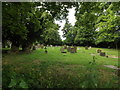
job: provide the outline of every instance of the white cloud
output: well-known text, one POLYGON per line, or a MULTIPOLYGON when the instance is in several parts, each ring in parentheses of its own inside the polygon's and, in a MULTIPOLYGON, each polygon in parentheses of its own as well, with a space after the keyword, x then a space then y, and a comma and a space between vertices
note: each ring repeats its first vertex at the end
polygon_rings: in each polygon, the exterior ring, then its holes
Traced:
POLYGON ((62 40, 64 40, 66 39, 62 37, 63 33, 62 30, 65 24, 65 20, 61 20, 63 21, 55 21, 55 23, 60 25, 59 32, 60 35, 62 40))
MULTIPOLYGON (((75 8, 74 7, 70 9, 67 10, 69 10, 68 17, 67 15, 68 20, 72 25, 73 27, 75 24, 76 20, 74 15, 75 13, 75 8)), ((59 32, 60 35, 62 40, 64 40, 66 39, 62 37, 63 35, 63 34, 62 30, 65 24, 65 20, 61 20, 63 21, 55 21, 55 23, 60 25, 59 32)))
POLYGON ((75 16, 75 8, 74 7, 70 9, 69 10, 68 17, 67 17, 69 22, 73 25, 71 26, 74 26, 76 21, 74 14, 75 16))

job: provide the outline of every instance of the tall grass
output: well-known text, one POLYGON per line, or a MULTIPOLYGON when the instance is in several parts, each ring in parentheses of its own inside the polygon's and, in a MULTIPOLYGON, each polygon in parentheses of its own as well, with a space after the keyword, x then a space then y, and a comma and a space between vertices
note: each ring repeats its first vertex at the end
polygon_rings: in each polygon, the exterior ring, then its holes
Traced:
MULTIPOLYGON (((53 48, 48 48, 48 54, 45 53, 43 49, 39 49, 35 51, 30 54, 22 54, 24 53, 14 55, 10 54, 4 55, 3 60, 3 88, 50 88, 118 88, 118 78, 116 74, 115 75, 115 70, 104 67, 103 66, 104 64, 117 65, 118 62, 116 60, 118 59, 112 58, 108 58, 97 55, 93 56, 89 54, 93 53, 96 54, 96 48, 93 48, 89 50, 85 50, 82 46, 78 52, 74 54, 68 53, 65 55, 61 54, 59 49, 61 48, 59 47, 51 47, 53 48)), ((111 51, 110 54, 116 54, 116 51, 113 51, 109 50, 111 51)), ((102 49, 105 50, 107 49, 102 49)))

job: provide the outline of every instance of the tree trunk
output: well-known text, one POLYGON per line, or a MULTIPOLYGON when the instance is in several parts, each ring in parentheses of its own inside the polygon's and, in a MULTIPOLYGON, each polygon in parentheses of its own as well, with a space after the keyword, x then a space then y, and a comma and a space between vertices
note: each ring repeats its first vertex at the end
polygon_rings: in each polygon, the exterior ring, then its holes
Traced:
POLYGON ((2 42, 2 48, 5 48, 5 42, 2 42))
POLYGON ((11 52, 16 53, 20 52, 19 51, 19 44, 15 43, 12 43, 11 50, 11 52))
POLYGON ((22 51, 24 52, 29 53, 33 50, 31 50, 32 46, 32 44, 25 44, 23 45, 22 46, 22 51))
POLYGON ((16 53, 20 52, 19 51, 19 47, 14 45, 12 45, 11 50, 11 52, 16 53))

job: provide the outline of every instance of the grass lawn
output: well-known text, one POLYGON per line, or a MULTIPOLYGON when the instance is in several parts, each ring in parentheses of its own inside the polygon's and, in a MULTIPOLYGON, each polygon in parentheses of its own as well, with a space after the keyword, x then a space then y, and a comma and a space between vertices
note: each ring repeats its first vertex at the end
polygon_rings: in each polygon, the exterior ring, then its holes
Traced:
MULTIPOLYGON (((46 54, 43 49, 38 49, 29 54, 22 53, 16 54, 3 54, 3 87, 7 87, 14 88, 18 87, 19 88, 66 88, 64 87, 71 88, 75 87, 80 88, 117 88, 118 86, 118 78, 116 74, 116 70, 106 67, 102 66, 105 65, 111 65, 118 66, 118 58, 106 57, 99 56, 96 52, 96 49, 99 49, 97 48, 92 48, 88 50, 85 50, 84 47, 78 47, 81 49, 77 50, 77 53, 71 53, 67 52, 66 54, 60 53, 60 47, 48 47, 48 53, 46 54), (94 56, 95 60, 94 62, 93 58, 94 56)), ((113 49, 106 49, 100 48, 101 50, 106 52, 108 56, 118 56, 118 51, 113 49)))

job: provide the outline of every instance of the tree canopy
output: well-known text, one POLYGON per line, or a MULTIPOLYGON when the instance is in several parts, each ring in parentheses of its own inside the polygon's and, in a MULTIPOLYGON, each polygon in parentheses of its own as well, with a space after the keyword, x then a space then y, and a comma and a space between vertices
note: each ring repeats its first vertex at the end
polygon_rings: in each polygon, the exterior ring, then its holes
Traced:
POLYGON ((42 43, 46 45, 51 45, 49 44, 56 45, 61 45, 62 41, 61 39, 58 31, 60 27, 59 25, 55 23, 55 20, 60 20, 65 19, 66 21, 65 25, 62 31, 63 31, 65 39, 64 43, 70 45, 84 45, 84 46, 88 45, 99 46, 103 46, 107 47, 109 46, 114 47, 115 44, 119 44, 120 40, 120 11, 120 2, 4 2, 2 5, 2 10, 3 24, 2 29, 3 27, 3 43, 7 42, 5 41, 10 41, 12 44, 12 50, 14 51, 18 50, 20 46, 22 47, 23 51, 29 51, 33 44, 36 42, 42 43), (69 22, 67 17, 69 10, 68 12, 68 8, 73 8, 71 7, 75 7, 76 14, 75 12, 76 22, 74 26, 72 26, 69 22))
POLYGON ((65 25, 64 30, 66 38, 67 44, 72 43, 70 42, 72 41, 73 44, 78 45, 87 45, 96 46, 109 47, 107 46, 115 47, 115 45, 116 41, 118 45, 120 38, 119 40, 120 31, 119 33, 120 28, 119 23, 120 25, 120 9, 119 5, 120 3, 112 2, 113 3, 105 2, 80 2, 76 8, 76 14, 75 12, 76 20, 77 20, 74 27, 75 28, 74 32, 76 33, 74 37, 74 40, 69 36, 68 37, 66 36, 71 34, 72 30, 72 29, 70 30, 71 27, 66 24, 65 25), (67 26, 69 28, 67 32, 66 30, 67 26), (67 40, 72 40, 70 41, 67 40), (73 42, 74 41, 74 43, 73 42))

